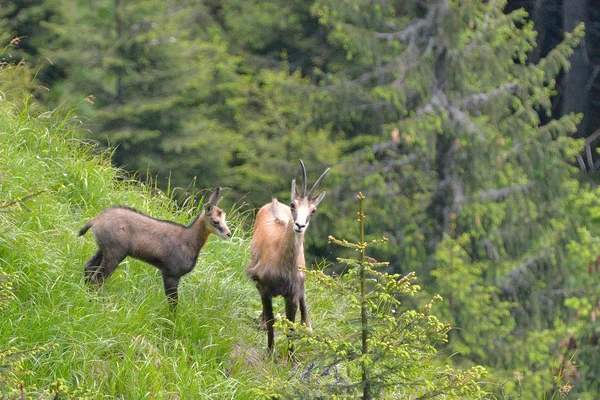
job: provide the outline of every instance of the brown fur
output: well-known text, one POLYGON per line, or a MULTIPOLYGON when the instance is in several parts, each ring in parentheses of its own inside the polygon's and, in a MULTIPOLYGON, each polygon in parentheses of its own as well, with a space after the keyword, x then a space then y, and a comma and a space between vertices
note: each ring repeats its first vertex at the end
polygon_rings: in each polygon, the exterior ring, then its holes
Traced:
POLYGON ((156 219, 129 208, 116 206, 104 210, 96 217, 87 222, 79 232, 80 237, 91 228, 98 247, 97 253, 85 262, 85 277, 87 282, 100 286, 116 269, 121 261, 128 256, 148 262, 162 271, 165 293, 173 306, 177 305, 178 293, 178 284, 181 277, 191 271, 195 266, 199 252, 206 242, 210 234, 214 233, 224 238, 228 238, 232 236, 225 222, 225 213, 216 206, 219 194, 219 187, 211 195, 202 213, 188 226, 156 219))
POLYGON ((292 183, 292 208, 280 203, 275 199, 270 203, 261 207, 256 217, 251 245, 251 259, 246 268, 248 276, 255 281, 261 297, 263 312, 261 318, 267 329, 268 351, 272 354, 274 347, 274 317, 271 298, 281 295, 285 299, 286 318, 291 321, 295 321, 296 311, 300 308, 301 322, 310 328, 311 324, 309 319, 305 296, 305 274, 298 268, 305 265, 304 248, 304 234, 311 217, 325 194, 325 191, 315 198, 311 197, 317 185, 329 169, 325 171, 317 181, 307 197, 306 192, 306 173, 301 160, 304 179, 302 194, 298 193, 294 179, 292 183))

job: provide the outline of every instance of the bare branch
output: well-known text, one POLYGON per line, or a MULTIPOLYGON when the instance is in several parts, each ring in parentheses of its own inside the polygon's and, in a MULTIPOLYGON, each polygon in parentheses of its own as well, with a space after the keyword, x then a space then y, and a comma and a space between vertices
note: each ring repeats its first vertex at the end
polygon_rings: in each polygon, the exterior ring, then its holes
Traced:
POLYGON ((397 40, 403 43, 408 43, 413 45, 419 40, 429 42, 429 38, 435 36, 436 30, 439 25, 437 22, 440 17, 449 9, 449 4, 447 0, 442 0, 431 6, 424 18, 420 19, 413 23, 408 25, 406 28, 400 31, 388 33, 382 32, 376 32, 376 38, 384 40, 389 44, 394 40, 397 40))
POLYGON ((522 277, 524 277, 527 270, 548 255, 550 249, 546 249, 539 254, 533 256, 523 262, 508 272, 507 276, 502 281, 499 286, 504 293, 514 293, 515 289, 522 280, 522 277))
POLYGON ((536 182, 531 182, 524 185, 517 185, 503 188, 499 189, 492 189, 478 193, 475 197, 481 200, 491 200, 497 202, 502 201, 509 195, 516 192, 526 192, 535 186, 536 182))
POLYGON ((432 29, 433 21, 433 13, 430 11, 425 18, 419 20, 411 24, 406 28, 400 31, 390 33, 376 32, 376 38, 386 40, 390 44, 392 40, 398 40, 404 43, 411 42, 409 43, 414 43, 416 37, 422 37, 426 34, 428 30, 432 29))
POLYGON ((376 68, 359 76, 358 78, 344 82, 340 84, 335 84, 325 86, 321 89, 328 90, 343 88, 347 88, 359 85, 363 85, 367 84, 372 80, 381 78, 383 74, 390 73, 393 68, 397 65, 397 60, 401 57, 397 57, 395 60, 385 65, 376 68))
POLYGON ((388 140, 388 141, 381 143, 376 144, 372 146, 372 153, 377 156, 388 151, 394 151, 398 149, 398 143, 392 140, 388 140))
POLYGON ((459 102, 459 107, 462 109, 474 109, 479 107, 487 103, 491 100, 503 94, 507 93, 511 94, 515 94, 519 88, 519 85, 516 83, 509 83, 499 87, 489 92, 483 93, 479 93, 466 97, 459 102))
POLYGON ((0 209, 2 209, 10 207, 14 205, 16 205, 23 201, 49 191, 48 189, 44 189, 39 191, 31 193, 30 193, 22 197, 13 199, 4 203, 0 205, 0 209))
POLYGON ((455 106, 449 106, 447 110, 451 122, 464 128, 467 132, 476 137, 483 138, 484 136, 481 132, 480 127, 475 124, 471 119, 469 115, 455 106))
POLYGON ((508 273, 508 277, 513 280, 518 278, 524 275, 524 271, 526 271, 529 267, 533 265, 538 261, 542 259, 542 255, 538 255, 531 257, 524 262, 513 269, 508 273))
POLYGON ((420 54, 414 46, 411 46, 398 56, 385 65, 379 66, 365 73, 354 79, 338 84, 329 85, 322 87, 323 90, 344 89, 362 85, 366 85, 373 81, 377 81, 379 86, 393 82, 397 87, 399 82, 403 82, 411 69, 419 64, 420 58, 420 54))
POLYGON ((582 156, 578 154, 576 158, 579 165, 581 171, 584 172, 588 169, 587 168, 584 161, 582 156))
POLYGON ((376 173, 384 172, 386 173, 394 169, 403 167, 412 163, 413 162, 418 160, 418 155, 413 153, 399 159, 391 159, 382 161, 374 165, 366 166, 361 167, 361 176, 367 176, 376 173))
POLYGON ((469 115, 458 107, 450 103, 445 93, 438 89, 432 96, 429 102, 415 111, 415 115, 419 116, 436 112, 436 110, 443 110, 448 116, 450 122, 463 128, 473 136, 483 138, 480 127, 477 126, 471 119, 469 115))

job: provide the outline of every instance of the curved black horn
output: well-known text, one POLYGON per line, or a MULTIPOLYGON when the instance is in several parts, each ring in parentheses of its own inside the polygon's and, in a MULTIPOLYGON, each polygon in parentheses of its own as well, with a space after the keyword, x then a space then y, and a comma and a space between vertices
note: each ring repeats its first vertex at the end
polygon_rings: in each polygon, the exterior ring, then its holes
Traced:
POLYGON ((307 176, 305 167, 303 162, 301 159, 299 160, 301 165, 303 178, 302 188, 301 197, 306 197, 307 180, 307 176))
POLYGON ((315 191, 323 177, 329 172, 331 168, 327 168, 321 175, 317 180, 311 189, 308 195, 308 198, 311 199, 315 191))

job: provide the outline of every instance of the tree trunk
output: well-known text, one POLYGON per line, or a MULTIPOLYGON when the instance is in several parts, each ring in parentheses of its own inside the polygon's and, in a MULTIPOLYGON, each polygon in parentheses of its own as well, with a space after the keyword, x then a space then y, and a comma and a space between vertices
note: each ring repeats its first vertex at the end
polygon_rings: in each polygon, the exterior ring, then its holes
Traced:
MULTIPOLYGON (((114 20, 116 36, 117 43, 122 43, 123 27, 121 16, 121 0, 114 0, 114 20)), ((123 104, 123 96, 122 73, 122 68, 118 67, 116 72, 115 93, 115 100, 117 104, 123 104)), ((117 52, 120 53, 121 51, 120 44, 117 48, 117 52)))
MULTIPOLYGON (((579 113, 584 113, 584 117, 573 137, 578 138, 585 137, 589 134, 587 124, 590 107, 589 102, 589 90, 588 83, 591 73, 590 65, 586 49, 586 40, 583 40, 579 46, 575 49, 574 53, 570 59, 571 67, 564 80, 563 103, 562 114, 564 115, 572 112, 579 113)), ((576 26, 582 22, 589 26, 589 22, 587 16, 587 0, 563 0, 563 28, 565 32, 571 32, 576 26)))

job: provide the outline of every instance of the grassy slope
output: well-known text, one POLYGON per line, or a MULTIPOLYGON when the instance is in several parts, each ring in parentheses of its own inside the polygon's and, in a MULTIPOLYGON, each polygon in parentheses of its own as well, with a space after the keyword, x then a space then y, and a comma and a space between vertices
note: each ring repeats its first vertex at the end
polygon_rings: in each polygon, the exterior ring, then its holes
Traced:
POLYGON ((26 368, 34 372, 24 378, 27 385, 44 386, 61 377, 72 387, 78 385, 87 389, 95 398, 212 399, 251 398, 250 389, 271 373, 284 373, 283 368, 264 361, 265 335, 257 331, 255 321, 260 305, 256 290, 242 272, 248 257, 248 236, 237 227, 235 216, 230 224, 235 237, 227 242, 213 236, 202 251, 197 266, 180 284, 180 303, 176 318, 169 314, 158 269, 128 258, 99 292, 90 291, 83 282, 83 263, 96 251, 91 234, 81 238, 75 233, 83 223, 104 208, 114 204, 128 205, 157 217, 182 222, 192 221, 198 207, 177 209, 168 198, 146 186, 118 179, 119 172, 111 167, 106 157, 94 155, 92 148, 75 139, 71 126, 48 113, 33 117, 27 111, 17 112, 10 103, 0 102, 0 257, 0 268, 14 276, 14 299, 0 314, 0 349, 9 346, 25 349, 53 343, 57 346, 27 359, 26 368))

